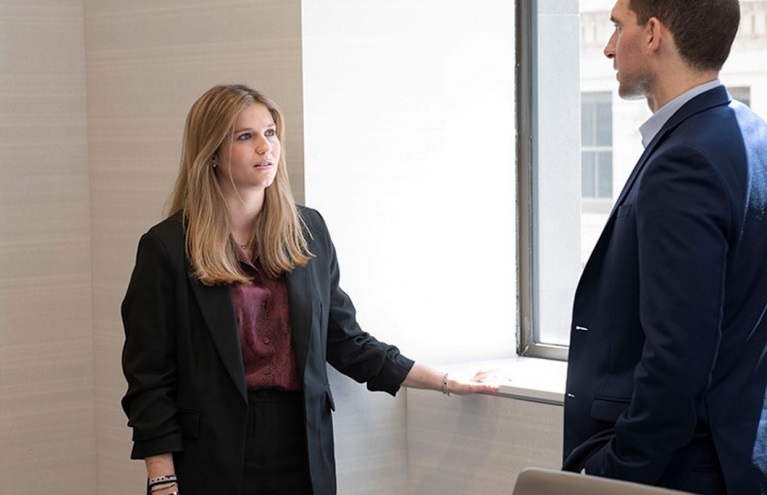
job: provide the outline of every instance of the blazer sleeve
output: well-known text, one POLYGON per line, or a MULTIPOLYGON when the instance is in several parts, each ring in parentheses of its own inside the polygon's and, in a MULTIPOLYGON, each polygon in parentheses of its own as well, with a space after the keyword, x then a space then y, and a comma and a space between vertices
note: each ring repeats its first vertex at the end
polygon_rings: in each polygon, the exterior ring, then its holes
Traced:
POLYGON ((318 212, 310 210, 313 214, 311 224, 312 233, 322 249, 320 253, 315 253, 327 267, 327 289, 329 296, 329 302, 327 328, 327 360, 335 369, 361 383, 366 383, 369 390, 386 392, 395 395, 415 362, 401 354, 398 348, 380 341, 361 329, 356 319, 356 311, 350 298, 339 286, 340 274, 336 251, 324 220, 318 212))
MULTIPOLYGON (((125 341, 122 356, 123 371, 128 383, 128 389, 122 401, 122 407, 129 419, 128 424, 133 430, 133 443, 132 458, 142 458, 152 455, 183 450, 181 429, 177 420, 176 392, 175 317, 174 296, 176 275, 184 266, 174 267, 167 246, 151 231, 141 237, 139 242, 135 266, 121 308, 125 334, 125 341)), ((177 260, 178 265, 183 265, 183 260, 177 260)))
POLYGON ((654 483, 665 470, 673 454, 692 440, 697 424, 698 415, 714 364, 721 336, 725 273, 729 239, 735 230, 727 191, 717 169, 702 152, 692 146, 681 144, 669 149, 649 163, 641 180, 635 205, 638 245, 640 318, 645 337, 641 358, 634 371, 634 389, 628 409, 619 417, 612 437, 585 462, 587 473, 647 483, 654 483))

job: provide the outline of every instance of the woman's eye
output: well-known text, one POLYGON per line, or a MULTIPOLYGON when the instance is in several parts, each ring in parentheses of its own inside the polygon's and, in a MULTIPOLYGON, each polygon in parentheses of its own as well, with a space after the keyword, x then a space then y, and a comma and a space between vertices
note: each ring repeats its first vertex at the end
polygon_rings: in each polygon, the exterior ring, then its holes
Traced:
POLYGON ((239 141, 244 141, 249 139, 253 136, 252 135, 251 133, 244 133, 239 135, 238 135, 236 139, 239 141))
POLYGON ((267 129, 264 134, 268 137, 272 137, 276 135, 276 131, 273 129, 267 129))

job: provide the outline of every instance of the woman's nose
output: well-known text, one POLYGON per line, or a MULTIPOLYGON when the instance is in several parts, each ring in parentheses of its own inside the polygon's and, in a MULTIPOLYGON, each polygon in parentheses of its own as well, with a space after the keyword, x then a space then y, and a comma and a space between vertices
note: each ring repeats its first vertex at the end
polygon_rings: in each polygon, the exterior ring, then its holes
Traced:
POLYGON ((259 154, 264 154, 270 150, 271 146, 269 142, 264 136, 260 136, 257 140, 256 145, 256 152, 259 154))

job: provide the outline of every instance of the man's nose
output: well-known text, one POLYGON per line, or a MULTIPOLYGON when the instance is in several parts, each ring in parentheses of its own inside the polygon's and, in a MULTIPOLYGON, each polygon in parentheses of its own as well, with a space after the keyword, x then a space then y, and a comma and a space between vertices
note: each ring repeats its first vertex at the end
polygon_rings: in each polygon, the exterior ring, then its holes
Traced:
POLYGON ((605 56, 609 59, 613 59, 615 56, 614 43, 615 35, 613 34, 608 41, 604 48, 603 52, 605 56))

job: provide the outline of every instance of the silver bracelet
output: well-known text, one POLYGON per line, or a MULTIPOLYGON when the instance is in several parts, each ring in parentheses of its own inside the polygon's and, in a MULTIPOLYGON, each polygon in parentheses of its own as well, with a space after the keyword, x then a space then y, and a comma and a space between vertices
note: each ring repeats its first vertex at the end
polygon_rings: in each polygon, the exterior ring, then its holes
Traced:
POLYGON ((168 482, 172 482, 177 481, 177 478, 175 474, 170 474, 172 475, 165 475, 154 478, 148 479, 147 483, 149 487, 159 483, 168 482))
POLYGON ((449 373, 447 373, 443 376, 441 388, 443 394, 448 396, 450 395, 449 384, 449 373))

